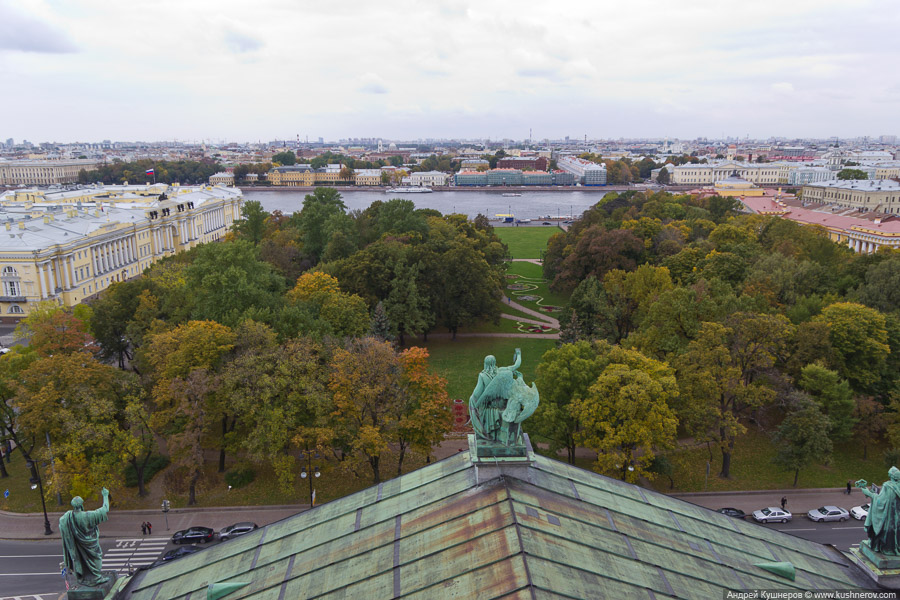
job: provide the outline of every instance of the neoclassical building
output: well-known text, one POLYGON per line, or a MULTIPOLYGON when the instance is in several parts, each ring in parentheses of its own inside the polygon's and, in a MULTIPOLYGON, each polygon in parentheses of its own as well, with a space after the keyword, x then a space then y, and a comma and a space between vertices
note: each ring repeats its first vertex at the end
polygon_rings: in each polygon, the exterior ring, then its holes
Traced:
POLYGON ((0 220, 6 228, 0 230, 0 322, 17 321, 28 314, 30 306, 39 301, 52 300, 70 307, 98 293, 114 282, 137 276, 155 261, 202 243, 221 239, 240 214, 243 197, 237 188, 202 186, 171 186, 159 184, 146 186, 109 186, 57 192, 19 190, 0 195, 0 220))
POLYGON ((17 185, 51 185, 78 182, 78 173, 82 170, 90 171, 96 169, 100 161, 89 159, 79 160, 28 160, 0 161, 0 185, 12 186, 17 185))

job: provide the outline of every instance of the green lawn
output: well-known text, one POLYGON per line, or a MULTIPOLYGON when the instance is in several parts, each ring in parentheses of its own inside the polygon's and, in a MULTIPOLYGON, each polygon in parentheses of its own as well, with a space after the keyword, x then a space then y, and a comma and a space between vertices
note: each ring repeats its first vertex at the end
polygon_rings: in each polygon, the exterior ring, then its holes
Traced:
POLYGON ((495 226, 494 230, 501 239, 508 247, 513 258, 538 259, 542 257, 542 252, 546 249, 549 238, 553 235, 562 231, 556 226, 537 227, 495 226))
MULTIPOLYGON (((706 489, 710 491, 727 491, 761 489, 783 489, 793 487, 794 473, 779 468, 772 462, 777 451, 767 434, 763 433, 752 427, 748 427, 748 433, 737 440, 731 467, 731 478, 726 480, 717 476, 721 468, 721 453, 713 447, 713 458, 710 462, 710 475, 706 489)), ((868 451, 868 460, 862 460, 862 446, 852 442, 835 446, 833 458, 829 466, 818 464, 800 470, 797 488, 840 488, 845 486, 848 479, 856 480, 861 478, 879 484, 887 479, 887 470, 882 459, 883 445, 872 445, 868 451)), ((673 461, 675 468, 674 482, 676 491, 689 492, 704 491, 706 467, 710 455, 704 446, 686 451, 673 461)), ((655 488, 664 492, 670 491, 668 477, 658 477, 653 483, 655 488)))
MULTIPOLYGON (((511 262, 507 269, 507 275, 518 275, 521 279, 505 278, 503 292, 522 305, 537 311, 541 305, 550 305, 564 307, 568 302, 570 297, 550 291, 548 284, 543 278, 542 266, 533 263, 519 262, 511 262), (527 285, 527 290, 509 290, 508 285, 527 285), (542 299, 535 301, 523 300, 521 296, 538 296, 542 299)), ((559 318, 559 313, 547 313, 551 316, 559 318)))
POLYGON ((433 370, 448 379, 448 392, 452 398, 468 399, 476 384, 478 374, 482 369, 485 355, 492 354, 497 357, 498 366, 507 366, 512 364, 515 347, 521 348, 523 361, 520 370, 529 384, 534 378, 534 371, 544 352, 556 346, 555 340, 519 338, 459 338, 455 341, 447 339, 431 340, 426 344, 430 354, 429 362, 433 370))

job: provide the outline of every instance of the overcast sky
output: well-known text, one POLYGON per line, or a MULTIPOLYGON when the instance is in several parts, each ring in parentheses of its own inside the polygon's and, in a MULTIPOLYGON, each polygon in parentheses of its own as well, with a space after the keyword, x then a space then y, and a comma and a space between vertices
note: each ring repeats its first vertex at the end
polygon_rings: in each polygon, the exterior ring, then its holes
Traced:
POLYGON ((380 137, 391 139, 440 137, 497 138, 555 137, 722 137, 900 135, 900 6, 896 0, 648 0, 588 1, 398 0, 390 2, 269 0, 0 0, 0 139, 41 141, 154 140, 251 140, 380 137))

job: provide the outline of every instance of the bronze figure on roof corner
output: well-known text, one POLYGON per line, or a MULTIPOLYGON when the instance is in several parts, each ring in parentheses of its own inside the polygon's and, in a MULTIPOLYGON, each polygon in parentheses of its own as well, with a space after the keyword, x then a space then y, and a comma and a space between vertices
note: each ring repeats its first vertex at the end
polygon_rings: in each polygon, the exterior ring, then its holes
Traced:
POLYGON ((511 366, 497 367, 494 355, 485 356, 483 370, 479 374, 477 384, 469 399, 469 407, 470 421, 475 433, 479 446, 494 448, 499 455, 510 455, 503 449, 523 448, 524 444, 521 427, 521 423, 533 414, 539 404, 539 394, 534 382, 529 388, 518 369, 521 364, 521 350, 516 348, 514 358, 514 362, 511 366))
POLYGON ((108 520, 109 504, 109 490, 102 488, 103 505, 94 511, 84 511, 84 500, 79 496, 74 497, 71 502, 72 508, 60 518, 59 525, 63 546, 65 568, 72 574, 78 585, 90 588, 98 588, 110 583, 111 577, 102 573, 102 551, 100 546, 98 525, 108 520))

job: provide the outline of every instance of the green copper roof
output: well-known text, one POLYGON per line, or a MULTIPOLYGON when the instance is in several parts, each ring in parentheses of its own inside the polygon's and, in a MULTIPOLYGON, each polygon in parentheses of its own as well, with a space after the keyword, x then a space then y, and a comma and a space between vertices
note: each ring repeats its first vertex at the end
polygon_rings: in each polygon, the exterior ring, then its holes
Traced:
POLYGON ((871 585, 844 556, 834 549, 730 517, 660 494, 539 456, 521 465, 474 466, 467 451, 448 459, 205 550, 137 574, 119 597, 134 600, 170 599, 199 600, 205 597, 210 583, 250 582, 229 594, 226 599, 270 600, 331 598, 523 598, 721 598, 724 589, 849 589, 871 585), (794 565, 796 580, 792 582, 757 565, 781 561, 794 565))

